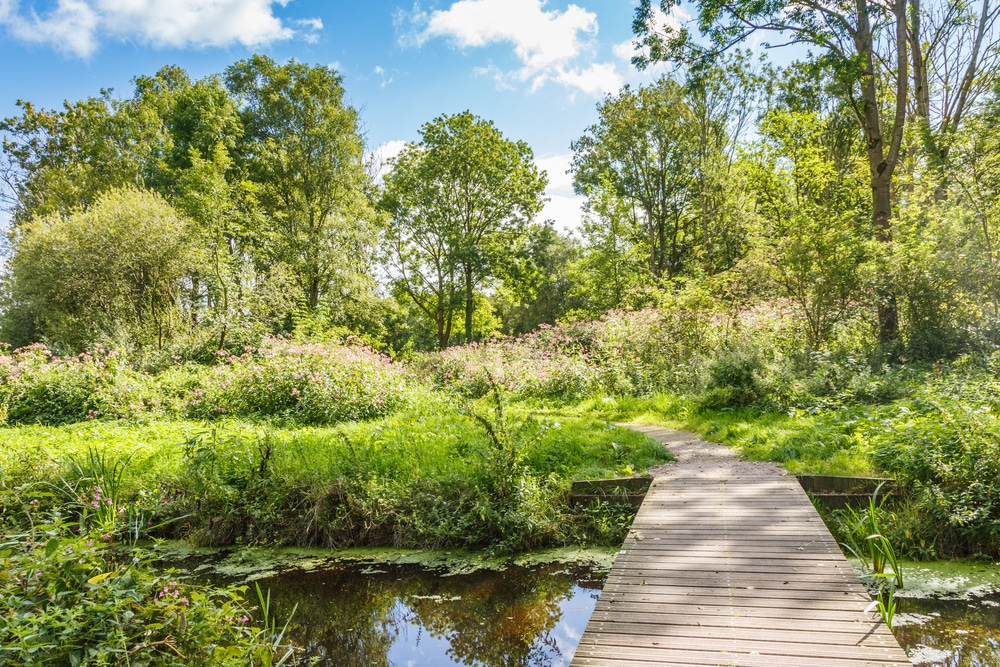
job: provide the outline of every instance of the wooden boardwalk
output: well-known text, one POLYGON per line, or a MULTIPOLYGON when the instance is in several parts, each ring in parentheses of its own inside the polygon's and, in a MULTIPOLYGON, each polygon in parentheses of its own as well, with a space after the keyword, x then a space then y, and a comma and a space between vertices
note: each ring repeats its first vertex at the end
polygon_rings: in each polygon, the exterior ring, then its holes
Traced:
POLYGON ((678 455, 679 463, 664 468, 653 482, 611 572, 571 663, 572 667, 652 667, 656 665, 766 667, 903 667, 912 664, 876 613, 864 612, 871 600, 798 482, 772 465, 740 462, 730 451, 678 431, 647 427, 640 429, 664 443, 678 455))

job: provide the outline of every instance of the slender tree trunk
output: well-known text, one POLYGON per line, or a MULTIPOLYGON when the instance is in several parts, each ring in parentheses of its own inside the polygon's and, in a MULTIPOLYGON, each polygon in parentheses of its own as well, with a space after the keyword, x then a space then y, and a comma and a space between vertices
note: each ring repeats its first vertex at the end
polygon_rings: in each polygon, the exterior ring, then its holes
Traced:
MULTIPOLYGON (((886 246, 892 240, 891 227, 892 208, 891 203, 892 176, 898 161, 905 119, 909 79, 908 67, 907 0, 895 0, 892 9, 896 23, 896 104, 891 137, 887 147, 880 112, 873 39, 869 17, 868 0, 856 0, 859 23, 854 37, 856 50, 864 60, 865 73, 861 83, 861 109, 857 112, 865 135, 871 179, 874 233, 886 246)), ((886 281, 876 288, 876 304, 880 343, 887 346, 899 341, 899 325, 896 293, 886 281)))
POLYGON ((438 349, 443 350, 447 348, 448 344, 448 337, 445 328, 445 313, 443 303, 443 294, 439 296, 435 317, 437 328, 437 335, 438 349))
POLYGON ((472 342, 473 338, 474 291, 473 274, 471 266, 464 267, 465 289, 465 331, 466 343, 472 342))
POLYGON ((310 312, 315 313, 318 307, 320 287, 319 281, 316 277, 310 280, 308 295, 307 295, 310 312))

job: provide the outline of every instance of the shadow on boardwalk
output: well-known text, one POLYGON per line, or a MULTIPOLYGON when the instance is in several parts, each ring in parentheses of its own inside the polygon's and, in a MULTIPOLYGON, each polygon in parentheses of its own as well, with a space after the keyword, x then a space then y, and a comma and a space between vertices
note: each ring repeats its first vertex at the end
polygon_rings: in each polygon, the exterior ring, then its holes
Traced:
POLYGON ((864 611, 871 600, 797 481, 774 463, 745 462, 728 448, 701 440, 694 434, 658 427, 622 424, 662 442, 676 457, 678 462, 652 469, 654 480, 610 574, 572 662, 575 667, 676 665, 680 666, 819 667, 906 666, 911 662, 876 614, 864 611))

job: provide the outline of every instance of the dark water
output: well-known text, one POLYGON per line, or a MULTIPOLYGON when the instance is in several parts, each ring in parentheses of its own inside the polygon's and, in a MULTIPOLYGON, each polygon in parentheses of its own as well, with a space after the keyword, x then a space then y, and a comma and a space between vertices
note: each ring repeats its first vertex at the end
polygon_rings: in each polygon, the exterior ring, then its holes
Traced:
POLYGON ((917 664, 938 667, 1000 667, 1000 595, 976 600, 900 599, 900 608, 903 624, 897 623, 893 630, 895 635, 917 664))
MULTIPOLYGON (((485 569, 462 575, 418 565, 332 564, 311 572, 294 569, 258 581, 264 590, 270 590, 275 617, 282 620, 292 614, 288 638, 322 667, 447 667, 453 665, 512 667, 560 667, 568 665, 594 608, 607 572, 582 564, 557 563, 527 567, 510 566, 500 571, 485 569)), ((1000 667, 1000 595, 971 601, 902 598, 894 633, 915 664, 930 667, 1000 667)))
POLYGON ((284 618, 298 605, 289 627, 290 639, 323 665, 332 667, 481 665, 503 667, 543 667, 568 665, 598 598, 606 573, 575 565, 551 564, 531 567, 510 567, 502 571, 481 570, 471 574, 447 575, 418 566, 342 566, 320 571, 287 573, 260 581, 262 589, 269 588, 276 617, 284 618))

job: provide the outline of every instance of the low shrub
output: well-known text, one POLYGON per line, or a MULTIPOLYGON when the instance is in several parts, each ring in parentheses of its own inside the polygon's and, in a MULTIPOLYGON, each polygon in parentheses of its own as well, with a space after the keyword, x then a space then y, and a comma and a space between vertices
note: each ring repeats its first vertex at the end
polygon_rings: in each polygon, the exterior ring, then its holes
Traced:
POLYGON ((43 345, 35 344, 0 356, 0 393, 9 423, 57 425, 99 418, 132 419, 162 413, 166 407, 155 380, 133 371, 116 352, 97 346, 93 352, 67 357, 55 355, 43 345))
POLYGON ((20 534, 0 533, 0 628, 0 665, 65 666, 120 666, 179 667, 183 665, 273 665, 291 649, 277 645, 267 631, 255 626, 252 609, 243 597, 243 589, 196 586, 180 580, 173 571, 159 572, 152 566, 156 552, 118 549, 106 542, 107 537, 98 532, 77 533, 60 515, 38 516, 32 528, 20 534))
POLYGON ((199 418, 215 418, 226 416, 286 418, 309 424, 323 424, 380 417, 389 414, 402 403, 405 387, 402 369, 388 358, 364 346, 297 345, 281 341, 275 341, 265 348, 249 348, 239 357, 220 351, 218 365, 200 378, 203 385, 192 390, 187 402, 187 415, 199 418))

